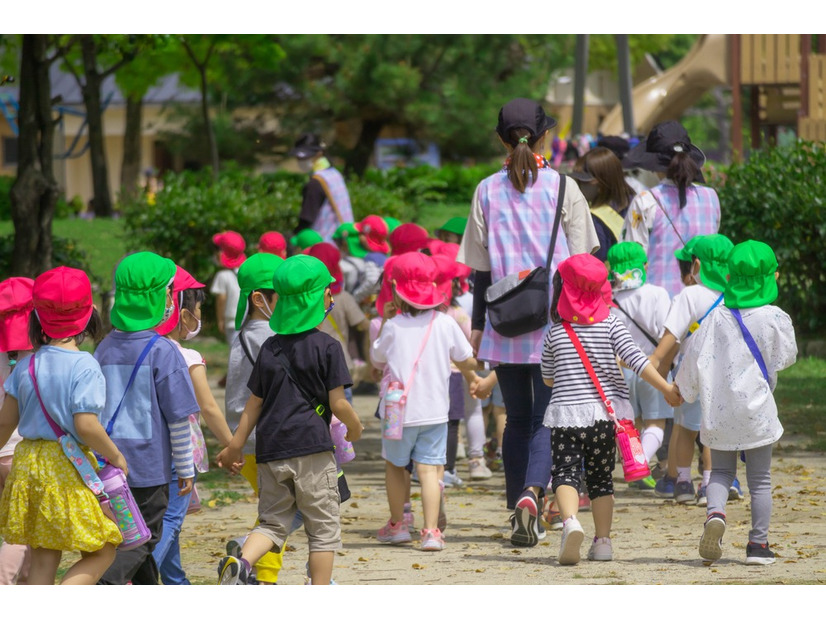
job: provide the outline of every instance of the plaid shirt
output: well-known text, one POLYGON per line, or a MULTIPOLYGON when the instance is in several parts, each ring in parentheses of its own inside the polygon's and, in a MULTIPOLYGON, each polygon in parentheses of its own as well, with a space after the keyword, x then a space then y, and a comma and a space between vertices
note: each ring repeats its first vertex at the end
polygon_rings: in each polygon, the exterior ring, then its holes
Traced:
MULTIPOLYGON (((332 167, 314 173, 314 176, 321 177, 322 185, 328 188, 344 222, 350 222, 354 220, 348 191, 342 174, 332 167)), ((335 231, 341 223, 333 209, 328 196, 325 200, 315 221, 311 228, 319 233, 325 241, 330 241, 335 231)))
POLYGON ((684 288, 680 275, 679 264, 673 252, 696 235, 717 234, 721 218, 719 201, 714 189, 694 184, 686 189, 687 202, 684 208, 680 210, 678 188, 674 183, 667 180, 650 190, 637 195, 629 206, 623 236, 625 240, 639 242, 646 250, 648 257, 647 282, 664 287, 672 298, 684 288))

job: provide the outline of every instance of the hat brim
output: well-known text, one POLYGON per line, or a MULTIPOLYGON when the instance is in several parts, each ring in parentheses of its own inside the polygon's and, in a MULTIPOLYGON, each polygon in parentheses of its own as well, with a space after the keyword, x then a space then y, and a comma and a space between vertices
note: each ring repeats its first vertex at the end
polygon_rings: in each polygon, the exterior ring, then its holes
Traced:
MULTIPOLYGON (((628 169, 638 168, 654 172, 666 172, 671 159, 670 155, 647 151, 647 141, 642 141, 634 147, 623 157, 622 162, 623 168, 628 169)), ((703 152, 694 145, 688 145, 689 155, 701 169, 705 163, 706 158, 703 152)))
POLYGON ((242 254, 236 257, 229 256, 222 252, 220 256, 220 261, 222 265, 228 269, 234 269, 241 266, 246 259, 246 255, 242 254))
POLYGON ((593 181, 595 177, 591 174, 587 172, 583 171, 574 171, 567 173, 567 175, 577 181, 582 182, 588 182, 593 181))
POLYGON ((299 148, 294 148, 289 151, 287 155, 294 157, 298 159, 307 159, 321 152, 322 150, 321 148, 305 147, 297 147, 299 148))
POLYGON ((447 302, 443 291, 437 286, 432 286, 428 288, 424 288, 412 287, 409 282, 401 286, 395 285, 395 293, 405 302, 414 308, 423 310, 437 307, 447 302))

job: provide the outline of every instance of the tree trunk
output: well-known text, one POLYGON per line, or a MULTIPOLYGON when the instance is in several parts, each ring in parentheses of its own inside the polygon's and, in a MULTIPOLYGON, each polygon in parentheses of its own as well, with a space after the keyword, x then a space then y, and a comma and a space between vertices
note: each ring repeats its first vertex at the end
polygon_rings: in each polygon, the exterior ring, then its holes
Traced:
POLYGON ((92 35, 83 35, 81 42, 85 81, 82 90, 87 116, 94 195, 93 200, 94 209, 96 217, 111 217, 113 213, 113 207, 109 185, 107 164, 105 155, 103 122, 101 100, 101 88, 102 80, 97 68, 97 54, 92 35))
POLYGON ((360 177, 364 173, 369 163, 370 158, 373 153, 375 142, 385 124, 385 120, 372 120, 363 120, 361 131, 356 146, 345 158, 345 174, 354 174, 360 177))
POLYGON ((21 59, 20 82, 18 160, 17 178, 10 192, 12 217, 15 230, 14 251, 12 261, 12 275, 34 277, 52 267, 52 222, 58 195, 58 188, 53 171, 53 147, 54 125, 51 114, 51 97, 46 35, 23 35, 21 59))
POLYGON ((213 126, 209 115, 208 100, 208 89, 206 67, 206 62, 202 65, 198 66, 201 82, 201 103, 203 119, 213 172, 213 177, 217 178, 220 166, 218 149, 213 126))
POLYGON ((137 196, 141 169, 141 156, 142 97, 128 97, 126 103, 126 123, 124 139, 124 148, 121 172, 121 200, 131 200, 137 196))

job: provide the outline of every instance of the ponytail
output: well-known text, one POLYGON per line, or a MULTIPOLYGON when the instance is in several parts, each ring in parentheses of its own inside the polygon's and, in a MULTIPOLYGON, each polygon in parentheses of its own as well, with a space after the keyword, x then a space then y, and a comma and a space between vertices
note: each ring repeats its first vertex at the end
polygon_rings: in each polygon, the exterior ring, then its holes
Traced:
POLYGON ((686 188, 696 181, 702 179, 701 171, 698 165, 690 156, 688 152, 683 151, 681 152, 676 152, 669 163, 666 173, 667 178, 671 180, 677 185, 679 192, 679 205, 681 209, 686 205, 686 188))
POLYGON ((553 323, 558 323, 562 321, 558 311, 558 304, 561 294, 563 283, 561 275, 558 269, 553 274, 552 282, 553 294, 550 307, 550 318, 553 323))
POLYGON ((521 193, 524 193, 529 183, 533 185, 537 177, 538 165, 532 149, 537 139, 527 129, 520 128, 510 131, 508 142, 514 146, 509 161, 507 173, 510 181, 515 189, 521 193))

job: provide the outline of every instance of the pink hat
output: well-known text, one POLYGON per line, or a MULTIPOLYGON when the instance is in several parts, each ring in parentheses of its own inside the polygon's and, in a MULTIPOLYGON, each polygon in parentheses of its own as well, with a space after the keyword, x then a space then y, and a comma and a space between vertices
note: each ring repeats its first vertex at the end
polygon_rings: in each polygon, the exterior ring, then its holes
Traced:
POLYGON ((386 303, 393 301, 393 292, 391 272, 392 266, 397 258, 396 256, 389 256, 385 263, 383 270, 383 275, 381 279, 381 287, 376 299, 375 305, 378 315, 384 318, 384 307, 386 303))
MULTIPOLYGON (((469 286, 468 279, 472 271, 470 267, 462 263, 455 262, 456 275, 454 277, 459 279, 462 292, 465 293, 469 290, 469 286)), ((447 243, 443 242, 439 247, 438 254, 447 256, 456 261, 460 247, 458 243, 447 243)))
POLYGON ((417 252, 426 247, 429 237, 427 230, 417 224, 411 223, 405 223, 397 227, 389 237, 392 255, 400 255, 409 252, 417 252))
POLYGON ((591 325, 602 321, 609 315, 609 309, 603 296, 603 288, 607 280, 607 270, 603 262, 590 254, 584 253, 573 255, 559 264, 558 269, 563 282, 562 289, 558 303, 557 310, 562 320, 583 325, 591 325))
POLYGON ((213 235, 213 243, 220 248, 221 252, 220 257, 221 264, 228 269, 233 269, 240 266, 246 260, 246 256, 244 253, 246 246, 244 239, 239 233, 232 231, 224 232, 213 235))
POLYGON ((32 291, 34 309, 43 331, 48 337, 56 339, 73 337, 83 332, 89 321, 94 309, 91 285, 86 273, 78 269, 61 266, 45 272, 35 279, 32 291))
POLYGON ((169 319, 155 328, 156 332, 163 336, 169 334, 178 325, 180 318, 180 304, 182 296, 180 294, 182 291, 190 289, 204 288, 205 284, 199 282, 188 272, 176 264, 176 274, 173 280, 173 311, 169 319))
POLYGON ((330 284, 331 293, 335 295, 341 292, 343 285, 343 273, 340 265, 341 255, 339 250, 332 243, 326 242, 321 242, 307 248, 303 253, 318 259, 326 266, 330 274, 336 281, 330 284))
POLYGON ((33 348, 28 336, 29 317, 33 308, 32 295, 34 280, 22 277, 12 277, 0 282, 0 351, 4 352, 17 351, 26 351, 33 348))
POLYGON ((437 265, 431 257, 421 253, 409 252, 398 257, 392 265, 391 278, 396 294, 405 302, 418 309, 427 309, 436 307, 448 301, 436 283, 439 276, 437 265))
POLYGON ((287 245, 284 237, 281 233, 274 231, 269 231, 261 235, 258 244, 258 251, 273 254, 279 256, 284 259, 286 259, 286 249, 287 245))
POLYGON ((613 291, 610 280, 606 280, 602 287, 601 292, 604 300, 606 304, 610 307, 618 307, 613 300, 613 291))
POLYGON ((431 256, 443 253, 443 247, 446 243, 436 238, 431 238, 427 240, 426 247, 430 252, 431 256))
POLYGON ((387 242, 388 228, 385 220, 377 215, 369 215, 362 220, 354 225, 358 232, 364 235, 363 243, 369 251, 386 254, 390 251, 390 247, 387 242))
POLYGON ((439 289, 444 296, 447 304, 453 297, 453 281, 457 276, 456 262, 449 257, 443 254, 436 254, 431 257, 436 264, 437 268, 437 277, 436 282, 439 289))

